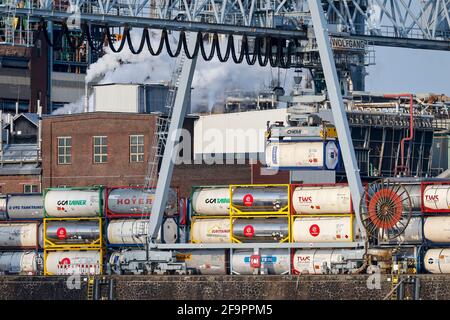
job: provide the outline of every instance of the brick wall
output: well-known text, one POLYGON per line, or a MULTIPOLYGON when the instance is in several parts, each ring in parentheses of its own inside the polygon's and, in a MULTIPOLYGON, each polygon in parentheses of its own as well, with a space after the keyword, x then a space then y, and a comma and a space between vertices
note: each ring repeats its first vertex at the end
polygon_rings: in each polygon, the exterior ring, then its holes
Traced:
POLYGON ((10 176, 0 176, 0 193, 6 194, 7 193, 23 193, 25 184, 34 185, 40 186, 40 175, 12 175, 10 176))

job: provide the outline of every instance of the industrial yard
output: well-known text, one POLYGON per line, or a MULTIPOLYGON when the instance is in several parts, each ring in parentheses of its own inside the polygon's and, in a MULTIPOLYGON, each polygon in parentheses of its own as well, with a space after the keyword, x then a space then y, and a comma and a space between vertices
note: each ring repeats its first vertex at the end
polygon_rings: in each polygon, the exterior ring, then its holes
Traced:
MULTIPOLYGON (((4 0, 0 5, 0 300, 241 300, 246 301, 285 300, 450 300, 450 83, 440 74, 423 74, 422 66, 408 67, 397 79, 377 54, 387 49, 411 54, 400 58, 408 62, 421 56, 421 64, 434 63, 426 54, 450 54, 450 2, 437 0, 417 1, 340 0, 264 1, 255 0, 45 1, 4 0), (438 91, 423 91, 434 85, 438 91)), ((439 68, 444 75, 450 70, 450 59, 445 55, 439 68)), ((254 312, 269 316, 267 304, 254 312)), ((191 315, 187 303, 177 314, 191 315)))

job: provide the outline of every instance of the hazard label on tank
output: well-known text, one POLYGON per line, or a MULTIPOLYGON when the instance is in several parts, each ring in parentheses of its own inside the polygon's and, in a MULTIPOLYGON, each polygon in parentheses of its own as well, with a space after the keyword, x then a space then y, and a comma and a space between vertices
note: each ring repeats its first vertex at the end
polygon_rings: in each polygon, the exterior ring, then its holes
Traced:
POLYGON ((318 225, 316 224, 314 224, 310 226, 309 231, 311 235, 311 236, 316 237, 320 234, 320 229, 318 225))
POLYGON ((62 240, 62 239, 66 239, 67 235, 67 232, 65 228, 61 227, 62 228, 58 228, 56 234, 58 238, 62 240))
POLYGON ((62 265, 69 265, 71 263, 70 259, 66 257, 67 258, 63 258, 59 263, 62 265))
POLYGON ((254 231, 254 227, 251 225, 247 225, 244 229, 244 235, 247 237, 253 237, 255 232, 254 231))
POLYGON ((254 201, 254 199, 252 195, 250 194, 246 194, 244 197, 243 201, 245 206, 252 206, 254 201))

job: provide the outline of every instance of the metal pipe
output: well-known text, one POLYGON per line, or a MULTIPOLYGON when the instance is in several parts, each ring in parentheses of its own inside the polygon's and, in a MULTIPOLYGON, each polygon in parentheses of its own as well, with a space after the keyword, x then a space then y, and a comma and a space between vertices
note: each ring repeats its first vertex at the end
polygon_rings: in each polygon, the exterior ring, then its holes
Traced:
MULTIPOLYGON (((414 98, 413 94, 407 93, 402 93, 400 94, 387 94, 383 96, 386 98, 393 98, 397 99, 404 98, 409 98, 410 100, 410 106, 409 110, 410 114, 410 125, 409 136, 405 138, 402 139, 400 143, 401 161, 401 170, 406 169, 407 174, 409 172, 409 168, 404 164, 404 145, 405 141, 411 141, 414 137, 414 109, 413 102, 414 98)), ((395 173, 397 173, 397 168, 399 167, 396 167, 395 173)))

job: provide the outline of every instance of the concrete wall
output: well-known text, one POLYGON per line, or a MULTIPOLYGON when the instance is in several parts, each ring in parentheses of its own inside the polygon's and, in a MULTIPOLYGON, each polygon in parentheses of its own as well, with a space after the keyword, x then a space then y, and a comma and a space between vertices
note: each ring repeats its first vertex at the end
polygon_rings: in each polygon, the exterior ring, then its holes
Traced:
MULTIPOLYGON (((209 299, 265 300, 270 299, 279 300, 356 300, 383 299, 391 289, 391 285, 386 275, 381 276, 381 289, 370 290, 366 287, 367 275, 340 275, 306 276, 301 276, 114 276, 114 297, 119 300, 134 299, 156 299, 171 300, 184 299, 188 300, 209 299)), ((70 290, 67 286, 67 280, 63 277, 53 277, 1 276, 0 281, 0 299, 86 299, 87 285, 81 278, 80 289, 70 290)), ((419 275, 420 283, 420 300, 450 300, 450 277, 446 275, 419 275)), ((413 297, 412 285, 406 288, 406 296, 413 297)), ((104 288, 102 292, 105 297, 108 291, 104 288)))

